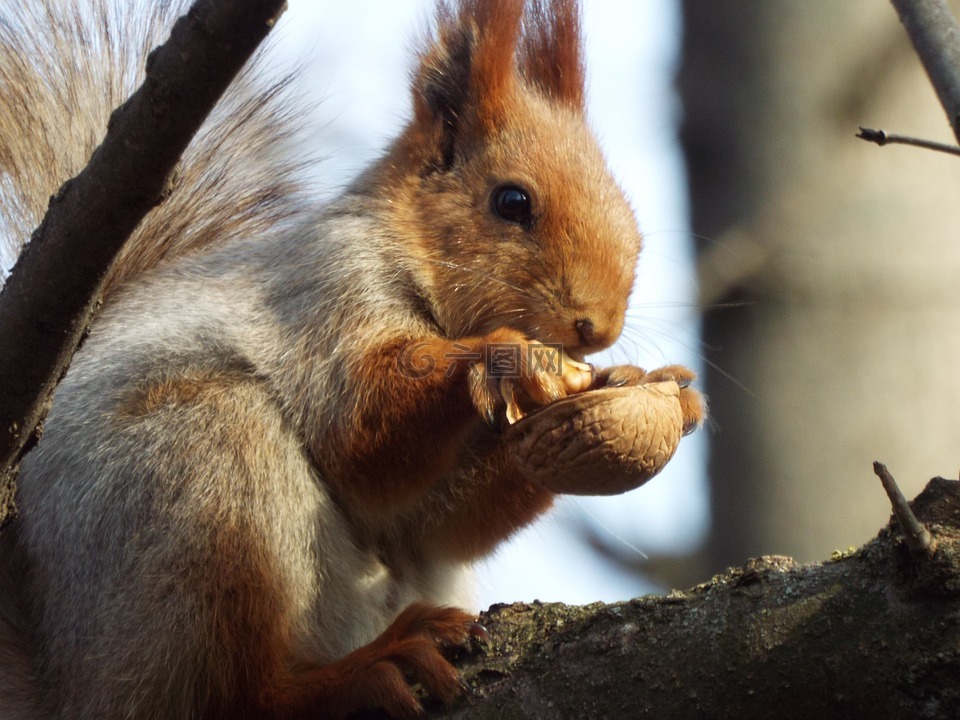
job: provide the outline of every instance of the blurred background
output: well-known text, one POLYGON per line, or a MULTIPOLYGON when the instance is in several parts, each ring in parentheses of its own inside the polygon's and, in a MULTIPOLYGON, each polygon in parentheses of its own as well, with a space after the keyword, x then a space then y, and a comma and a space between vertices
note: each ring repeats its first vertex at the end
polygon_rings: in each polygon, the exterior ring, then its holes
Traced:
POLYGON ((692 226, 695 230, 704 351, 711 363, 704 379, 713 404, 716 432, 712 435, 707 476, 711 494, 710 528, 701 558, 709 571, 759 553, 783 553, 807 562, 864 543, 886 522, 890 508, 872 473, 872 460, 884 461, 910 498, 933 476, 958 477, 960 306, 953 285, 960 269, 960 161, 954 156, 899 146, 876 147, 853 137, 859 124, 955 144, 945 116, 890 3, 868 0, 781 2, 683 0, 684 39, 677 85, 684 109, 680 135, 686 153, 692 226))
MULTIPOLYGON (((760 554, 785 554, 809 562, 866 542, 888 519, 889 508, 870 463, 884 460, 910 498, 933 476, 957 477, 960 457, 954 450, 960 426, 960 308, 953 285, 960 269, 960 158, 899 146, 880 148, 855 139, 858 124, 952 143, 948 125, 890 3, 873 0, 723 0, 584 0, 590 115, 613 170, 633 203, 646 242, 624 338, 598 362, 654 366, 678 362, 696 368, 711 402, 712 421, 683 442, 673 463, 646 486, 620 497, 563 499, 554 513, 504 546, 480 568, 478 606, 513 600, 611 601, 704 581, 713 573, 760 554)), ((316 145, 324 156, 316 181, 330 197, 382 150, 408 117, 412 49, 433 13, 431 0, 290 0, 290 10, 278 30, 278 65, 300 59, 306 66, 310 94, 320 98, 316 145)))

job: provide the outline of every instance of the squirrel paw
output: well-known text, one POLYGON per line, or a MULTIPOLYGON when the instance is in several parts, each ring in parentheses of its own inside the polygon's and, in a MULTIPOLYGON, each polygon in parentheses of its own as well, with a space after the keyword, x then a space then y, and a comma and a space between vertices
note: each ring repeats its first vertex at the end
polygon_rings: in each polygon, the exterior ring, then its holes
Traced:
POLYGON ((333 695, 330 709, 333 717, 345 717, 363 709, 383 709, 390 717, 403 720, 421 717, 423 710, 412 682, 420 685, 428 695, 448 704, 464 691, 458 672, 441 654, 442 649, 466 644, 476 623, 475 617, 456 608, 442 608, 416 603, 406 608, 381 635, 371 642, 321 670, 339 685, 333 695))
POLYGON ((689 385, 697 376, 692 370, 680 365, 670 365, 647 372, 636 366, 617 366, 604 369, 598 372, 592 388, 605 387, 618 387, 674 380, 680 386, 680 399, 683 422, 683 435, 689 434, 701 425, 707 414, 706 401, 701 393, 689 385))
POLYGON ((531 340, 518 331, 501 328, 483 338, 481 349, 482 362, 473 366, 470 376, 470 390, 474 405, 489 426, 496 427, 501 411, 507 423, 512 425, 533 409, 553 402, 570 394, 587 390, 595 379, 592 366, 572 359, 558 347, 531 340))

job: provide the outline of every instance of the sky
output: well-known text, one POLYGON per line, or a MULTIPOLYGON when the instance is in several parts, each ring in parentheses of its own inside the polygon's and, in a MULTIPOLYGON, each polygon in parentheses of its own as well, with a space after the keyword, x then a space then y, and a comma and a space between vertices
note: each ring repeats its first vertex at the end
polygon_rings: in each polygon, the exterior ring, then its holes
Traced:
MULTIPOLYGON (((696 295, 682 158, 676 134, 681 111, 672 86, 680 40, 679 6, 675 0, 584 0, 589 115, 614 172, 635 208, 645 240, 624 338, 608 353, 591 359, 598 364, 629 363, 649 368, 676 362, 699 368, 696 295)), ((660 475, 638 490, 613 498, 565 498, 552 513, 508 543, 478 568, 478 608, 499 601, 532 600, 576 602, 623 600, 658 589, 637 578, 622 575, 584 546, 578 530, 586 521, 607 541, 628 554, 679 553, 697 546, 706 529, 705 430, 684 439, 674 459, 660 475)), ((323 122, 321 184, 331 193, 377 155, 402 126, 409 113, 408 76, 411 66, 411 48, 430 16, 432 4, 423 0, 359 0, 356 4, 319 0, 291 0, 281 41, 287 52, 307 54, 312 87, 324 97, 320 107, 323 122)))
MULTIPOLYGON (((584 0, 589 114, 612 169, 632 203, 646 240, 624 335, 613 349, 590 360, 600 365, 629 363, 649 368, 678 362, 699 369, 696 293, 682 157, 676 136, 680 110, 672 85, 681 33, 678 0, 584 0)), ((706 528, 705 430, 684 439, 674 459, 660 475, 638 490, 613 498, 563 498, 552 513, 502 547, 478 568, 477 608, 496 602, 544 600, 576 603, 622 600, 658 589, 635 577, 622 575, 585 547, 578 531, 586 522, 610 544, 631 555, 684 552, 701 542, 706 528)), ((314 138, 322 158, 316 178, 323 194, 330 197, 379 153, 409 117, 408 75, 411 68, 411 50, 430 17, 432 4, 426 0, 358 0, 348 3, 325 0, 290 0, 288 12, 275 32, 279 57, 305 64, 309 89, 322 99, 318 108, 321 131, 314 138)))

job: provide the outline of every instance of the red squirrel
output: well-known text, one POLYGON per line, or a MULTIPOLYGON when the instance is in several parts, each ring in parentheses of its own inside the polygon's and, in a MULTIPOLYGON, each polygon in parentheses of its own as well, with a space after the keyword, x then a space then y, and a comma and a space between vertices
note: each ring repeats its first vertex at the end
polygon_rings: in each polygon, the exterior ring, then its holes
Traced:
MULTIPOLYGON (((299 160, 270 146, 288 141, 296 103, 282 83, 254 94, 250 77, 240 84, 188 150, 177 186, 141 225, 108 279, 101 311, 57 390, 40 442, 23 461, 16 497, 19 515, 0 536, 0 717, 6 719, 343 718, 370 707, 404 719, 422 712, 411 682, 444 702, 461 692, 458 675, 441 651, 465 640, 475 620, 464 608, 468 566, 549 508, 554 495, 518 474, 501 439, 512 408, 534 408, 600 386, 667 377, 680 381, 685 425, 699 423, 703 410, 689 371, 675 366, 651 373, 629 366, 596 371, 583 358, 614 343, 622 329, 641 238, 631 209, 609 172, 585 119, 579 11, 575 0, 463 0, 439 3, 433 34, 422 43, 411 82, 412 118, 386 151, 334 201, 318 206, 298 182, 299 160), (509 380, 492 370, 493 348, 517 348, 520 373, 509 380), (539 343, 561 348, 558 371, 531 361, 539 343)), ((103 131, 110 109, 137 84, 132 72, 184 4, 162 5, 130 17, 109 0, 39 0, 0 9, 0 165, 4 172, 2 226, 23 237, 39 221, 46 198, 82 165, 103 131)))

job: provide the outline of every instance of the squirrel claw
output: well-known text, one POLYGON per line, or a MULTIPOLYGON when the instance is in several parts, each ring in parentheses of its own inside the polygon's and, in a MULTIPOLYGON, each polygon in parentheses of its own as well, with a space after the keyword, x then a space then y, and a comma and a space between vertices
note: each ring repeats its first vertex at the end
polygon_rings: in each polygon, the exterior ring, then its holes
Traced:
POLYGON ((489 406, 483 410, 483 418, 486 424, 491 428, 496 429, 498 426, 495 410, 492 406, 489 406))
POLYGON ((478 622, 474 622, 469 629, 469 636, 473 639, 483 643, 489 642, 490 639, 489 634, 485 626, 478 622))
POLYGON ((524 417, 524 413, 517 401, 513 382, 509 379, 503 379, 500 385, 500 390, 506 405, 506 419, 509 425, 513 425, 524 417))

